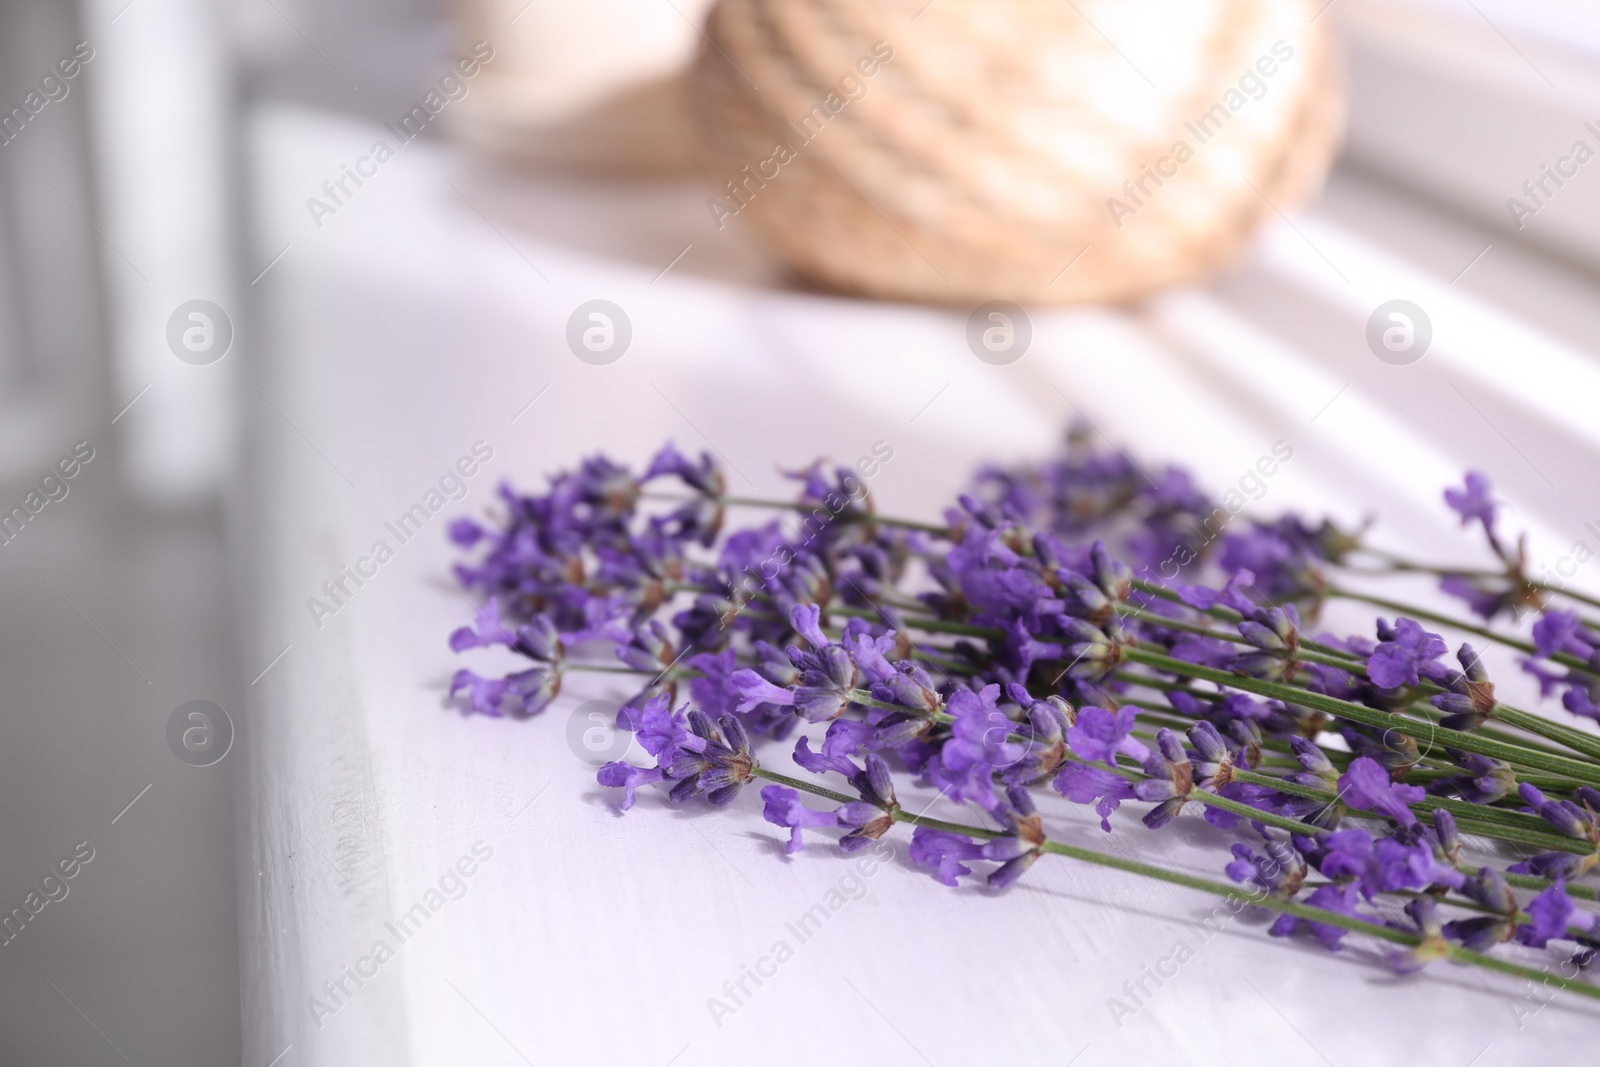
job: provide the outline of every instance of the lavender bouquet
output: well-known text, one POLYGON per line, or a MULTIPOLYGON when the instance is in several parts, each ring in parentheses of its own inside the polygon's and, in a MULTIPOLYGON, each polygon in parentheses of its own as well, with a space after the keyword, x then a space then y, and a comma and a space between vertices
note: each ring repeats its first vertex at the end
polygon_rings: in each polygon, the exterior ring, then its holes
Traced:
POLYGON ((1493 564, 1478 570, 1438 568, 1372 548, 1360 532, 1287 515, 1238 530, 1181 468, 1148 469, 1072 433, 1062 456, 1030 467, 984 469, 939 524, 882 517, 855 470, 816 464, 797 473, 794 502, 736 499, 709 454, 692 461, 668 444, 640 475, 599 456, 553 477, 542 495, 500 489, 505 514, 493 529, 458 519, 450 535, 476 561, 458 566, 459 579, 486 598, 475 620, 450 636, 454 651, 504 645, 529 664, 500 678, 459 670, 450 690, 473 712, 533 716, 550 704, 568 671, 630 672, 642 685, 616 716, 655 764, 609 763, 598 774, 628 809, 644 786, 721 806, 760 781, 766 820, 788 831, 790 854, 823 829, 848 853, 908 825, 911 858, 948 887, 977 872, 1002 891, 1046 856, 1116 868, 1276 913, 1272 936, 1306 936, 1335 952, 1352 936, 1380 943, 1395 969, 1412 972, 1440 959, 1495 970, 1593 998, 1600 924, 1591 872, 1600 858, 1600 736, 1502 702, 1473 644, 1451 650, 1431 624, 1516 650, 1525 669, 1575 717, 1600 720, 1600 616, 1600 603, 1529 575, 1525 547, 1505 543, 1489 483, 1474 472, 1444 502, 1485 536, 1493 564), (1051 792, 1095 811, 1106 834, 1134 807, 1155 831, 1192 812, 1237 837, 1211 878, 1054 836, 1036 797, 1051 792), (1347 587, 1428 574, 1474 618, 1455 618, 1347 587), (1382 610, 1371 637, 1311 631, 1327 603, 1351 599, 1382 610), (960 823, 909 810, 897 800, 896 780, 929 786, 971 814, 960 823), (762 757, 794 736, 791 760, 811 777, 779 773, 762 757), (729 509, 767 509, 764 523, 725 531, 729 509), (1533 615, 1530 642, 1511 632, 1533 615))

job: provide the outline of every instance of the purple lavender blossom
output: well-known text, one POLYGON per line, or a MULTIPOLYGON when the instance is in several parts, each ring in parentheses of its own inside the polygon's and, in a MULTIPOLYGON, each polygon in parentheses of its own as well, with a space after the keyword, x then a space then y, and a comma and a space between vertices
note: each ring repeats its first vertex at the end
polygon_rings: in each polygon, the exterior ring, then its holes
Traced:
POLYGON ((983 858, 981 847, 966 836, 919 826, 914 829, 909 854, 913 862, 920 866, 933 868, 935 878, 945 886, 956 887, 958 876, 970 874, 971 869, 966 862, 983 858))
POLYGON ((670 786, 670 799, 679 804, 703 792, 712 805, 721 806, 731 802, 745 784, 752 780, 756 763, 747 734, 737 719, 727 715, 715 723, 702 712, 687 705, 675 712, 669 710, 664 694, 650 698, 636 713, 637 736, 642 746, 657 759, 656 777, 620 761, 602 766, 597 777, 601 785, 626 787, 624 809, 631 806, 636 786, 657 780, 670 786))
POLYGON ((1238 567, 1231 570, 1221 589, 1212 589, 1206 586, 1189 584, 1179 585, 1175 590, 1182 602, 1190 607, 1207 612, 1218 603, 1242 614, 1252 613, 1257 606, 1247 598, 1241 590, 1255 586, 1255 574, 1247 567, 1238 567))
POLYGON ((1517 940, 1531 947, 1542 948, 1551 940, 1573 938, 1573 932, 1586 933, 1594 931, 1600 920, 1594 913, 1580 911, 1568 896, 1563 879, 1558 881, 1532 899, 1526 909, 1533 923, 1521 925, 1517 932, 1517 940))
POLYGON ((1395 971, 1402 974, 1413 973, 1445 956, 1448 950, 1443 934, 1437 901, 1431 897, 1424 896, 1411 900, 1403 909, 1414 925, 1413 932, 1421 936, 1422 942, 1405 951, 1392 951, 1388 953, 1389 962, 1395 971))
POLYGON ((1111 829, 1109 818, 1120 806, 1121 801, 1134 798, 1134 786, 1125 778, 1110 771, 1080 763, 1067 763, 1053 781, 1054 788, 1069 800, 1079 804, 1096 803, 1096 812, 1101 818, 1101 829, 1109 833, 1111 829))
POLYGON ((1431 698, 1429 702, 1446 713, 1441 719, 1441 725, 1447 729, 1471 730, 1476 728, 1491 717, 1496 706, 1495 687, 1489 679, 1481 658, 1471 644, 1463 643, 1458 650, 1457 657, 1464 670, 1460 672, 1451 672, 1444 684, 1449 691, 1431 698))
MULTIPOLYGON (((1285 913, 1275 921, 1268 931, 1274 937, 1288 937, 1303 929, 1312 933, 1323 946, 1331 951, 1338 951, 1348 931, 1342 927, 1310 920, 1304 920, 1285 913)), ((1314 890, 1305 900, 1306 904, 1352 918, 1364 918, 1357 910, 1357 890, 1355 886, 1326 885, 1314 890)))
POLYGON ((1475 520, 1481 523, 1486 531, 1492 533, 1496 517, 1496 505, 1491 496, 1492 487, 1484 475, 1475 471, 1467 471, 1463 488, 1446 488, 1443 494, 1446 504, 1460 515, 1463 527, 1475 520))
POLYGON ((1374 685, 1387 689, 1419 685, 1421 675, 1437 681, 1447 678, 1447 669, 1436 661, 1449 651, 1441 636, 1426 631, 1412 619, 1398 618, 1391 629, 1379 619, 1379 634, 1381 642, 1368 660, 1368 674, 1374 685))
POLYGON ((1471 578, 1458 575, 1449 575, 1442 578, 1439 585, 1441 591, 1464 601, 1472 613, 1488 621, 1510 607, 1511 603, 1506 591, 1488 587, 1471 578))
POLYGON ((1307 871, 1307 866, 1296 852, 1284 858, 1273 854, 1260 856, 1248 845, 1236 842, 1231 849, 1234 859, 1226 865, 1225 872, 1233 881, 1253 886, 1272 895, 1286 898, 1291 897, 1298 891, 1307 871))
MULTIPOLYGON (((1424 681, 1447 729, 1474 730, 1503 708, 1472 646, 1458 650, 1459 671, 1441 662, 1445 643, 1410 618, 1377 625, 1379 642, 1319 633, 1317 642, 1366 662, 1366 671, 1301 661, 1301 611, 1311 621, 1336 587, 1323 573, 1362 548, 1359 536, 1289 515, 1203 542, 1197 534, 1212 508, 1183 472, 1168 468, 1152 481, 1126 457, 1075 450, 1058 463, 987 473, 938 528, 906 529, 875 514, 860 477, 816 463, 798 471, 800 512, 725 533, 726 480, 709 454, 692 459, 666 445, 640 474, 599 455, 528 495, 500 488, 501 523, 457 520, 448 536, 474 560, 458 572, 486 603, 449 641, 457 653, 499 645, 535 666, 496 679, 461 670, 451 685, 472 712, 532 715, 558 695, 565 672, 595 664, 589 643, 603 642, 644 687, 618 713, 655 765, 607 764, 597 775, 631 810, 641 786, 658 785, 678 804, 700 793, 723 805, 760 774, 751 737, 779 740, 811 721, 828 727, 795 740, 794 761, 812 774, 840 774, 858 800, 827 789, 837 808, 813 810, 795 789, 771 783, 761 790, 765 820, 788 830, 787 854, 803 849, 803 830, 839 827, 844 852, 864 847, 903 821, 890 765, 1002 828, 961 833, 914 827, 910 856, 951 887, 983 859, 990 888, 1013 886, 1049 846, 1029 788, 1047 781, 1069 802, 1094 805, 1104 831, 1124 799, 1149 802, 1145 825, 1160 828, 1194 798, 1212 825, 1267 841, 1267 857, 1236 843, 1227 875, 1293 901, 1312 867, 1328 879, 1305 902, 1370 922, 1358 905, 1412 893, 1403 930, 1422 941, 1394 962, 1408 970, 1449 953, 1444 938, 1484 950, 1513 939, 1535 947, 1560 938, 1594 949, 1600 920, 1573 904, 1564 885, 1595 866, 1600 793, 1577 784, 1543 793, 1522 782, 1521 800, 1574 848, 1534 856, 1513 868, 1557 880, 1521 912, 1496 868, 1463 874, 1459 833, 1445 810, 1420 823, 1410 807, 1427 795, 1401 777, 1420 763, 1432 794, 1488 805, 1506 798, 1525 767, 1450 748, 1420 751, 1412 738, 1296 702, 1291 688, 1400 714, 1424 681), (1165 723, 1151 748, 1132 737, 1142 687, 1163 692, 1150 714, 1165 723), (1235 674, 1149 669, 1141 652, 1152 649, 1235 674), (1280 856, 1282 819, 1302 820, 1290 861, 1280 856), (1484 913, 1442 923, 1438 907, 1467 900, 1484 913), (1212 793, 1256 811, 1255 819, 1206 804, 1212 793), (1346 760, 1314 741, 1331 730, 1349 745, 1346 760), (1287 742, 1301 767, 1285 770, 1278 754, 1287 742), (670 477, 682 486, 662 494, 652 484, 670 477), (1283 791, 1293 783, 1315 791, 1308 798, 1283 791)), ((1533 632, 1538 659, 1525 665, 1573 711, 1600 718, 1600 641, 1574 613, 1546 607, 1533 632)), ((1485 617, 1544 605, 1545 592, 1523 577, 1526 556, 1499 544, 1489 483, 1475 472, 1446 498, 1465 523, 1481 523, 1506 573, 1445 578, 1485 617)), ((1282 915, 1271 927, 1276 937, 1307 930, 1331 950, 1343 944, 1343 928, 1282 915)))
POLYGON ((620 809, 627 812, 635 803, 637 789, 642 785, 660 783, 664 778, 664 772, 659 768, 644 768, 631 765, 619 761, 606 764, 600 768, 596 778, 599 784, 614 788, 624 788, 625 793, 620 809))
POLYGON ((999 863, 998 867, 989 874, 986 880, 991 889, 1002 890, 1016 883, 1021 877, 1042 855, 1045 836, 1041 818, 1035 809, 1030 793, 1024 787, 1014 786, 1007 790, 1004 800, 995 807, 994 816, 1008 832, 1007 836, 994 838, 981 845, 982 858, 999 863))
POLYGON ((1456 796, 1470 803, 1485 804, 1500 800, 1516 786, 1515 773, 1509 764, 1480 755, 1468 753, 1453 753, 1450 758, 1464 773, 1437 779, 1427 787, 1429 792, 1439 795, 1456 796))
POLYGON ((1347 771, 1339 780, 1339 791, 1348 806, 1357 810, 1372 811, 1391 819, 1405 827, 1413 826, 1417 819, 1408 805, 1422 801, 1426 796, 1424 788, 1392 783, 1388 774, 1377 761, 1369 757, 1361 757, 1352 761, 1347 771))
MULTIPOLYGON (((1590 803, 1583 806, 1569 800, 1554 800, 1545 797, 1541 791, 1530 783, 1524 782, 1519 785, 1519 793, 1530 809, 1561 834, 1584 841, 1600 841, 1600 832, 1595 809, 1590 803)), ((1595 796, 1595 791, 1580 787, 1580 791, 1586 791, 1585 800, 1595 796)))
POLYGON ((557 670, 536 668, 495 679, 486 678, 466 669, 458 670, 452 680, 449 692, 452 697, 465 690, 468 696, 468 705, 471 710, 493 717, 501 717, 507 714, 530 716, 543 711, 560 692, 561 676, 557 670))
POLYGON ((1442 927, 1443 935, 1474 951, 1483 952, 1515 937, 1519 906, 1500 871, 1486 866, 1474 877, 1467 879, 1461 888, 1462 892, 1491 914, 1447 922, 1442 927))
POLYGON ((819 774, 834 771, 849 777, 859 770, 852 760, 874 742, 878 730, 870 723, 859 720, 841 718, 830 723, 819 752, 812 752, 809 737, 799 737, 792 755, 796 763, 812 773, 819 774))
POLYGON ((767 822, 790 829, 790 837, 785 847, 785 852, 791 855, 803 850, 802 829, 835 826, 838 820, 836 813, 813 810, 801 803, 798 791, 779 785, 769 785, 762 788, 761 795, 764 801, 764 817, 767 822))
POLYGON ((963 689, 952 692, 947 699, 947 710, 954 718, 951 739, 944 744, 938 759, 927 768, 930 781, 958 802, 972 801, 993 812, 998 802, 993 787, 994 773, 1019 763, 1026 754, 1026 746, 1008 739, 1017 726, 998 708, 1000 686, 991 684, 978 693, 963 689))
POLYGON ((1112 763, 1119 752, 1141 761, 1148 755, 1148 750, 1139 742, 1129 736, 1135 724, 1137 709, 1126 705, 1114 713, 1102 708, 1090 706, 1079 709, 1076 722, 1067 732, 1067 742, 1073 753, 1083 760, 1112 763))
POLYGON ((888 766, 877 753, 867 753, 863 769, 849 776, 849 781, 862 799, 844 804, 836 813, 838 824, 850 831, 838 842, 844 851, 853 852, 882 837, 892 826, 899 807, 888 766))
POLYGON ((1577 612, 1551 609, 1545 611, 1533 625, 1531 633, 1539 656, 1549 658, 1558 653, 1564 653, 1585 659, 1595 653, 1593 637, 1582 624, 1577 612))
POLYGON ((1143 764, 1146 780, 1136 783, 1134 790, 1138 799, 1156 804, 1143 818, 1144 825, 1152 829, 1158 829, 1170 821, 1182 809, 1192 790, 1194 777, 1193 766, 1177 735, 1169 729, 1163 727, 1157 734, 1157 749, 1148 755, 1143 764))
POLYGON ((462 548, 471 548, 481 540, 491 535, 473 520, 465 518, 457 518, 451 522, 448 528, 448 536, 453 543, 462 548))

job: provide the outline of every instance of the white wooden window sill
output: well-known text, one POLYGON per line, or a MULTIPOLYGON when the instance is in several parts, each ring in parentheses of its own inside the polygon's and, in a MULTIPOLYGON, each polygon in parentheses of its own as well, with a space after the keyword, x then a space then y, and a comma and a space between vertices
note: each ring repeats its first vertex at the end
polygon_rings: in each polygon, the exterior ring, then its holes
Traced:
MULTIPOLYGON (((1495 1064, 1586 1047, 1595 1012, 1558 999, 1536 1015, 1518 984, 1446 967, 1401 981, 1361 956, 1278 942, 1244 918, 1203 944, 1195 926, 1217 902, 1100 869, 1042 862, 1010 893, 943 889, 905 859, 905 848, 803 945, 787 927, 845 879, 852 863, 821 841, 787 861, 752 789, 728 811, 677 814, 651 793, 627 816, 566 744, 569 713, 583 697, 628 695, 622 686, 580 683, 532 722, 463 718, 444 697, 457 658, 445 638, 471 611, 449 580, 448 518, 485 511, 500 478, 525 486, 595 450, 638 464, 665 439, 721 454, 740 493, 783 493, 779 470, 825 454, 849 462, 882 439, 895 451, 871 486, 885 511, 931 518, 982 458, 1044 456, 1076 413, 1151 462, 1179 460, 1220 492, 1282 439, 1295 449, 1255 508, 1383 519, 1378 536, 1391 546, 1475 559, 1438 497, 1467 464, 1488 470, 1547 559, 1562 553, 1600 513, 1590 472, 1600 444, 1600 370, 1585 347, 1596 317, 1590 284, 1512 250, 1497 249, 1451 283, 1488 240, 1463 225, 1421 214, 1380 187, 1345 177, 1316 210, 1270 229, 1247 261, 1219 281, 1126 310, 1036 311, 1032 350, 1010 368, 979 363, 963 344, 964 314, 789 291, 735 230, 715 232, 696 189, 485 176, 446 147, 410 144, 319 230, 304 201, 371 144, 374 130, 291 110, 265 110, 252 117, 258 248, 288 251, 262 280, 271 357, 252 370, 250 506, 243 521, 254 569, 248 654, 264 667, 241 739, 250 762, 242 881, 247 1063, 392 1064, 1010 1063, 1015 1064, 1406 1062, 1495 1064), (1377 362, 1362 339, 1370 310, 1397 295, 1428 309, 1436 338, 1424 361, 1402 369, 1377 362), (596 296, 625 307, 635 329, 630 351, 607 368, 578 362, 563 342, 569 312, 596 296), (467 494, 401 545, 388 529, 480 440, 494 449, 467 494), (318 628, 306 604, 381 539, 396 553, 318 628), (795 953, 733 1015, 714 1022, 706 1003, 785 940, 795 953), (1131 1016, 1116 1020, 1107 1006, 1184 940, 1196 953, 1131 1016), (478 849, 458 899, 429 898, 478 849), (403 944, 391 925, 424 904, 403 944), (382 941, 394 957, 362 965, 382 941)), ((1223 834, 1186 815, 1181 827, 1153 836, 1126 818, 1117 839, 1219 877, 1223 834)), ((1085 810, 1052 807, 1072 841, 1107 843, 1085 810)))

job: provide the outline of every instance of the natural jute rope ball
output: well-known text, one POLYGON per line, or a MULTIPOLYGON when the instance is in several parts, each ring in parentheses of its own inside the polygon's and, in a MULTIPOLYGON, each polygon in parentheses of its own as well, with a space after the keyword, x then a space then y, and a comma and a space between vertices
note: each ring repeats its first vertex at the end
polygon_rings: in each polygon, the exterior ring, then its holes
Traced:
POLYGON ((720 226, 750 225, 798 272, 826 288, 884 298, 970 305, 995 298, 1040 304, 1121 301, 1203 277, 1239 254, 1257 225, 1304 200, 1326 175, 1343 121, 1343 88, 1320 0, 718 0, 689 84, 705 169, 717 189, 707 208, 720 226))

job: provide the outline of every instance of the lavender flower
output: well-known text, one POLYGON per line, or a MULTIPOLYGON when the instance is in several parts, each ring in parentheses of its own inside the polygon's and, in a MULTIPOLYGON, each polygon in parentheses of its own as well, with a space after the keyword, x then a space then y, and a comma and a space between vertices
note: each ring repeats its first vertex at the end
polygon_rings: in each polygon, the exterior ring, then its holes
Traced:
POLYGON ((1543 948, 1552 939, 1572 939, 1573 933, 1591 933, 1598 923, 1595 914, 1580 911, 1567 894, 1564 880, 1559 879, 1530 902, 1527 911, 1533 923, 1518 926, 1516 936, 1518 941, 1535 948, 1543 948))
POLYGON ((1067 743, 1074 754, 1083 760, 1114 763, 1116 754, 1121 753, 1139 761, 1147 757, 1148 751, 1141 743, 1129 736, 1134 726, 1137 710, 1129 705, 1114 713, 1098 707, 1089 706, 1079 709, 1076 721, 1066 733, 1067 743))
POLYGON ((1448 952, 1448 944, 1444 937, 1436 899, 1429 897, 1420 897, 1407 903, 1403 910, 1412 921, 1414 931, 1421 936, 1421 943, 1403 952, 1390 952, 1388 957, 1392 967, 1399 973, 1412 973, 1446 956, 1448 952))
MULTIPOLYGON (((896 776, 934 791, 978 820, 914 826, 910 857, 949 886, 984 860, 991 889, 1012 886, 1047 854, 1097 855, 1053 842, 1035 791, 1047 783, 1070 803, 1093 805, 1105 833, 1121 803, 1140 801, 1147 828, 1169 826, 1194 799, 1211 825, 1252 844, 1232 843, 1227 877, 1260 890, 1259 905, 1280 910, 1290 901, 1376 925, 1403 899, 1407 918, 1389 924, 1410 947, 1391 956, 1401 971, 1515 940, 1534 948, 1564 939, 1593 954, 1600 920, 1565 888, 1600 863, 1600 794, 1586 782, 1594 744, 1500 703, 1475 648, 1463 644, 1447 667, 1443 640, 1408 617, 1376 623, 1377 638, 1302 631, 1327 600, 1343 596, 1328 575, 1369 552, 1359 533, 1289 514, 1210 538, 1195 533, 1214 509, 1185 473, 1093 451, 1075 434, 1066 457, 1025 468, 989 468, 936 528, 883 519, 853 471, 814 464, 791 473, 800 506, 761 524, 728 530, 726 480, 714 460, 664 447, 640 473, 597 455, 530 495, 501 487, 499 522, 457 520, 448 535, 470 557, 457 573, 485 604, 448 642, 460 654, 501 647, 526 662, 501 678, 460 670, 451 685, 471 712, 532 715, 555 699, 569 673, 594 668, 638 673, 641 689, 618 712, 654 765, 607 764, 597 775, 631 809, 642 786, 659 785, 676 804, 701 794, 721 806, 759 776, 765 820, 789 831, 785 852, 801 851, 806 829, 839 828, 841 850, 857 850, 913 818, 896 800, 896 776), (1430 794, 1495 808, 1462 824, 1478 835, 1527 842, 1527 822, 1504 804, 1515 786, 1528 812, 1573 844, 1511 867, 1466 865, 1455 819, 1441 808, 1425 823, 1413 811, 1430 794), (854 795, 761 770, 755 747, 780 743, 809 722, 827 727, 793 739, 793 761, 812 775, 840 775, 854 795), (1417 745, 1421 700, 1438 708, 1451 745, 1417 745), (1300 898, 1310 869, 1330 880, 1300 898), (1133 735, 1141 716, 1156 738, 1149 746, 1133 735), (804 792, 820 791, 834 806, 813 809, 804 792), (1542 889, 1521 911, 1513 889, 1542 889), (1516 730, 1543 735, 1538 748, 1523 745, 1516 730), (1531 885, 1518 875, 1544 875, 1555 885, 1531 885)), ((1600 641, 1577 612, 1544 604, 1548 591, 1525 577, 1526 547, 1505 548, 1488 482, 1473 473, 1446 498, 1465 523, 1480 523, 1504 573, 1431 570, 1489 620, 1533 606, 1536 658, 1523 664, 1573 712, 1600 718, 1600 641)), ((1280 914, 1273 935, 1307 932, 1334 950, 1350 933, 1332 922, 1280 914)), ((1430 570, 1390 557, 1395 571, 1430 570)))
POLYGON ((1461 673, 1451 672, 1445 684, 1449 692, 1432 697, 1430 702, 1446 714, 1441 720, 1441 725, 1448 729, 1470 730, 1476 728, 1489 719, 1496 706, 1495 689, 1479 656, 1470 644, 1463 643, 1458 650, 1457 657, 1463 668, 1461 673))
POLYGON ((631 807, 637 786, 653 782, 668 783, 673 803, 681 803, 705 791, 711 804, 721 806, 732 801, 744 784, 752 780, 756 763, 747 734, 736 718, 725 716, 715 725, 702 711, 688 707, 670 712, 664 695, 651 698, 639 711, 637 736, 643 748, 658 760, 655 769, 635 768, 623 762, 608 763, 597 772, 600 784, 627 789, 623 809, 631 807))
POLYGON ((1478 952, 1483 952, 1512 938, 1518 929, 1516 919, 1520 909, 1502 874, 1493 868, 1485 868, 1463 884, 1463 892, 1471 899, 1492 914, 1453 921, 1444 924, 1442 930, 1444 936, 1478 952))
MULTIPOLYGON (((1348 931, 1342 927, 1284 914, 1273 923, 1268 932, 1273 936, 1287 937, 1303 930, 1312 934, 1329 951, 1338 951, 1348 931)), ((1362 918, 1357 909, 1357 892, 1354 886, 1339 887, 1327 885, 1314 890, 1305 900, 1306 904, 1352 918, 1362 918)))
POLYGON ((1446 669, 1436 661, 1449 650, 1440 635, 1427 632, 1414 620, 1399 618, 1391 629, 1379 619, 1378 630, 1381 642, 1367 661, 1368 674, 1374 685, 1387 689, 1419 685, 1421 676, 1437 681, 1447 678, 1446 669))
POLYGON ((998 709, 999 685, 990 685, 978 693, 958 689, 948 697, 947 707, 954 720, 951 726, 952 736, 942 747, 938 759, 930 764, 928 770, 931 781, 957 802, 973 801, 993 813, 998 803, 994 788, 994 773, 1019 763, 1026 753, 1025 745, 1008 740, 1015 724, 998 709))
POLYGON ((1096 803, 1096 813, 1101 817, 1101 829, 1109 834, 1111 828, 1109 818, 1120 806, 1121 801, 1134 798, 1134 787, 1127 779, 1110 771, 1080 763, 1070 763, 1063 767, 1052 783, 1055 789, 1069 800, 1079 804, 1096 803))
POLYGON ((1463 527, 1474 521, 1479 521, 1487 532, 1492 533, 1496 519, 1497 507, 1491 496, 1491 486, 1486 477, 1477 471, 1467 471, 1462 489, 1450 488, 1445 489, 1443 495, 1448 506, 1459 514, 1463 527))
POLYGON ((1152 829, 1159 829, 1177 815, 1193 790, 1193 766, 1176 734, 1164 727, 1157 734, 1157 750, 1149 755, 1144 762, 1145 780, 1135 785, 1135 795, 1141 800, 1155 802, 1156 806, 1143 817, 1144 824, 1152 829))
POLYGON ((1545 611, 1533 625, 1531 631, 1539 656, 1548 658, 1562 652, 1586 660, 1596 652, 1596 640, 1582 623, 1577 612, 1551 609, 1545 611))
POLYGON ((1388 774, 1377 761, 1368 757, 1361 757, 1352 761, 1347 772, 1339 778, 1339 792, 1348 806, 1357 810, 1372 811, 1384 816, 1405 827, 1416 824, 1416 817, 1408 805, 1422 801, 1426 794, 1423 788, 1392 783, 1388 774))
POLYGON ((971 861, 983 858, 982 847, 963 835, 918 826, 913 832, 909 855, 916 865, 933 868, 935 879, 947 886, 957 887, 957 876, 970 874, 972 869, 965 864, 971 861))
POLYGON ((790 855, 803 850, 802 829, 836 826, 838 819, 836 813, 813 810, 801 803, 799 793, 791 788, 777 785, 767 785, 760 791, 764 802, 764 818, 770 823, 790 829, 791 833, 785 851, 790 855))

